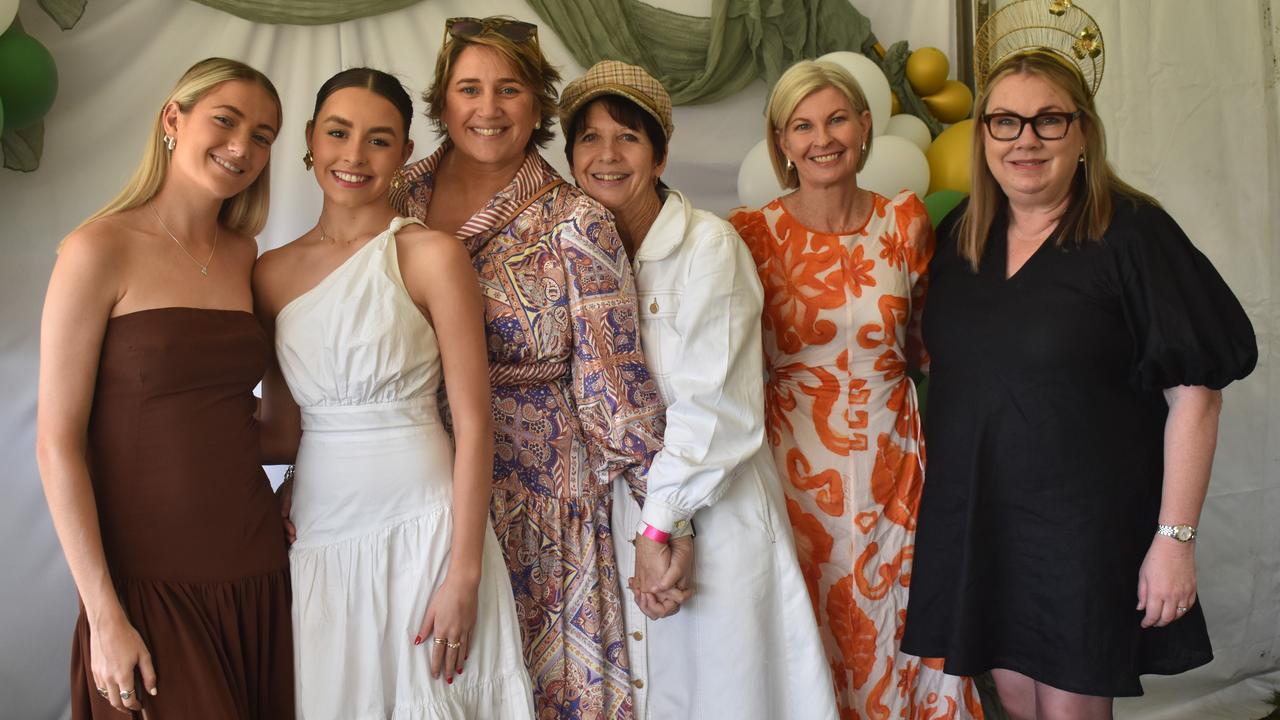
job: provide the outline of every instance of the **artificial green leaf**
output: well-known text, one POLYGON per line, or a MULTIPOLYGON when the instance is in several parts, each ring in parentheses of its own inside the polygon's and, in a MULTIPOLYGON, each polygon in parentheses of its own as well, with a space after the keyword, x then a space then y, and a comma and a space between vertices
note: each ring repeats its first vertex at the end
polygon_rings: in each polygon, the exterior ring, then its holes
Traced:
POLYGON ((40 6, 64 31, 73 28, 83 15, 88 0, 37 0, 40 6))
POLYGON ((38 121, 28 127, 16 130, 6 129, 0 137, 0 148, 3 152, 5 168, 23 172, 30 172, 38 169, 43 150, 44 130, 43 121, 38 121))

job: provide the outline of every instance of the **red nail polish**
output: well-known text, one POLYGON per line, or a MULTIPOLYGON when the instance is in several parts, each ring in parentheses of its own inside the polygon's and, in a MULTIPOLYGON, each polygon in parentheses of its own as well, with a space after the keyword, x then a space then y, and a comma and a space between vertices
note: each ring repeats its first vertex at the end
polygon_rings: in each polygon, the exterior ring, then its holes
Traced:
POLYGON ((451 676, 450 678, 447 678, 447 684, 452 684, 453 680, 451 676))
POLYGON ((459 675, 463 672, 461 668, 457 669, 455 674, 459 675))
POLYGON ((414 642, 415 646, 421 644, 423 640, 422 640, 421 636, 416 636, 414 642))

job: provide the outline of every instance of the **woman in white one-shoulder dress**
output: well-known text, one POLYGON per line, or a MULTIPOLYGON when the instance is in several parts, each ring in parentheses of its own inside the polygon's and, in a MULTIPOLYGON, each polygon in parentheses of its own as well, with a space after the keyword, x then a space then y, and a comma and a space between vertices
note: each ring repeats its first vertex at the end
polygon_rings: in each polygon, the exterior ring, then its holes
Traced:
POLYGON ((388 201, 388 189, 413 148, 408 136, 413 104, 396 79, 378 71, 358 67, 335 75, 318 92, 314 116, 307 126, 307 156, 326 198, 316 228, 259 260, 254 279, 256 311, 274 336, 279 372, 270 371, 263 390, 264 452, 279 458, 296 442, 297 481, 284 489, 290 526, 297 708, 299 719, 406 720, 481 718, 532 718, 532 702, 509 580, 488 516, 492 447, 482 300, 468 254, 452 237, 425 229, 418 221, 396 217, 388 201), (444 430, 435 400, 442 370, 448 385, 456 448, 444 430))

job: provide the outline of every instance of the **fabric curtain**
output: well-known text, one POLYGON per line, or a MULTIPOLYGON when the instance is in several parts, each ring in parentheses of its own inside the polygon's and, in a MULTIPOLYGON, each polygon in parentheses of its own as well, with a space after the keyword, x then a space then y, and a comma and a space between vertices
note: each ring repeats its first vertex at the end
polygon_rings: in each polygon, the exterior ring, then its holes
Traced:
POLYGON ((335 23, 383 14, 415 4, 422 0, 365 0, 357 3, 346 0, 193 0, 209 7, 230 13, 253 22, 273 24, 318 25, 335 23))
POLYGON ((714 102, 734 94, 760 76, 771 85, 790 63, 836 50, 850 50, 876 57, 869 19, 844 0, 714 0, 710 17, 694 17, 654 7, 638 0, 528 0, 540 17, 560 36, 577 62, 585 67, 608 58, 642 66, 664 84, 676 105, 714 102))

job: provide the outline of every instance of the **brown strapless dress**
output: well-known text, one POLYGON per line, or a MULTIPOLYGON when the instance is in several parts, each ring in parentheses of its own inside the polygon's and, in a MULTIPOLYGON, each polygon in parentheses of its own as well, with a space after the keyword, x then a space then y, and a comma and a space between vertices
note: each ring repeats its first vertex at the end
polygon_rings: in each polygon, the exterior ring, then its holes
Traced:
MULTIPOLYGON (((110 319, 105 333, 89 427, 89 465, 107 561, 125 612, 152 653, 159 694, 140 697, 149 720, 282 720, 295 717, 288 557, 277 502, 262 468, 253 389, 264 374, 269 350, 266 338, 254 317, 246 312, 173 307, 135 312, 110 319)), ((96 693, 90 662, 90 631, 82 606, 73 641, 71 671, 72 718, 114 720, 123 717, 96 693)))

